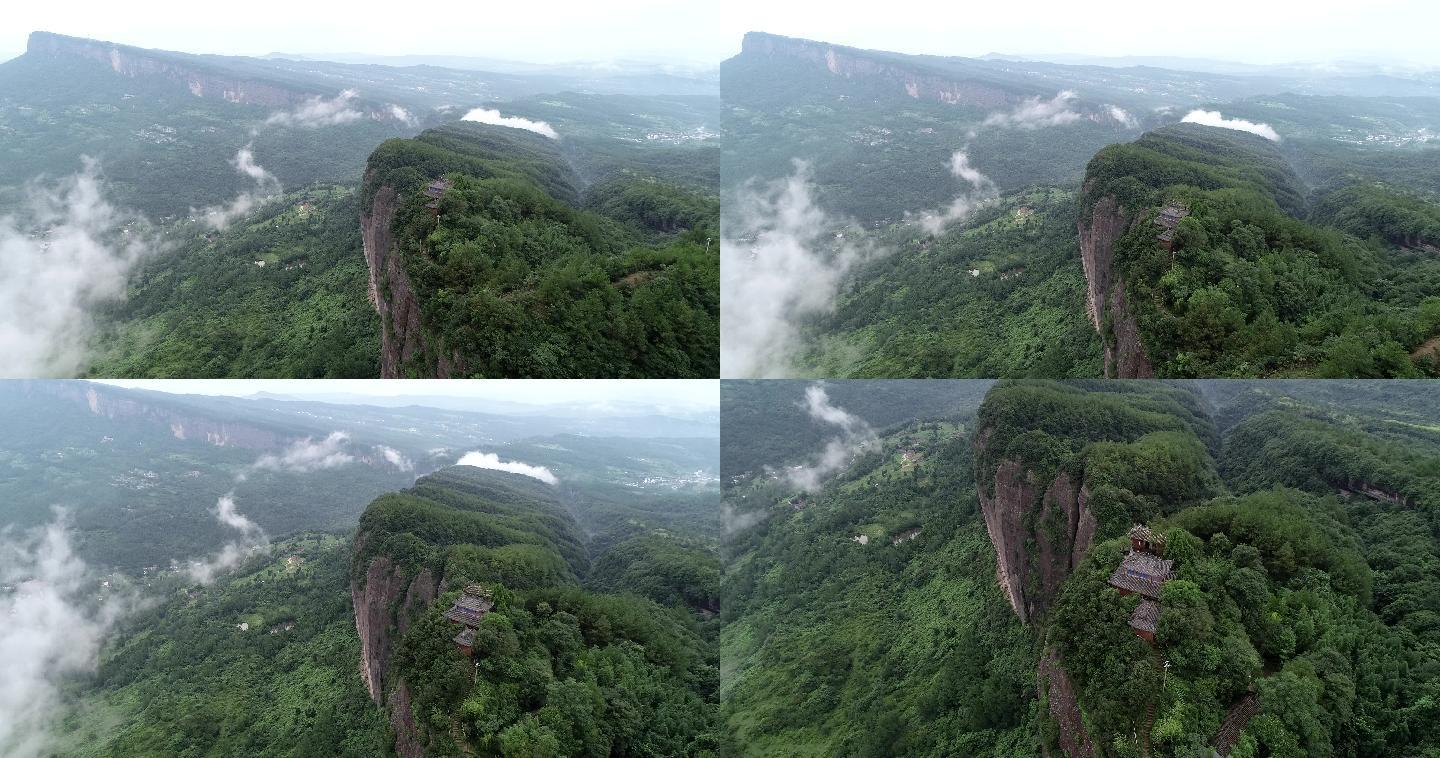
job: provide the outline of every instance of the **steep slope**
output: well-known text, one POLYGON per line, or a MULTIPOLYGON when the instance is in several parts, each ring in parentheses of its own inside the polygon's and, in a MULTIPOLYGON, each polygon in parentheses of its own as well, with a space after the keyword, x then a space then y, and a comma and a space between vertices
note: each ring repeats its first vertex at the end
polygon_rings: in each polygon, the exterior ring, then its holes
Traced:
POLYGON ((714 200, 643 174, 613 173, 581 197, 587 181, 571 166, 590 154, 570 155, 568 143, 518 129, 461 123, 430 130, 414 140, 385 142, 371 155, 362 200, 362 227, 372 300, 381 317, 381 376, 714 376, 718 371, 718 256, 710 248, 719 208, 714 200), (587 199, 614 218, 578 208, 587 199))
POLYGON ((714 682, 705 682, 709 662, 692 614, 628 596, 595 595, 579 587, 589 561, 583 538, 552 486, 520 475, 455 466, 419 480, 412 489, 378 498, 363 515, 353 551, 351 589, 361 650, 360 675, 373 699, 387 708, 399 756, 446 755, 469 750, 571 754, 695 754, 718 745, 709 721, 714 682), (475 626, 473 663, 451 640, 461 628, 442 616, 467 585, 478 582, 491 594, 495 607, 475 626))
POLYGON ((1325 207, 1350 206, 1351 213, 1310 212, 1309 191, 1291 165, 1309 160, 1311 147, 1292 147, 1239 131, 1181 123, 1152 132, 1132 143, 1112 146, 1098 152, 1087 168, 1078 224, 1080 253, 1087 281, 1087 315, 1104 342, 1107 377, 1303 375, 1375 377, 1419 375, 1417 348, 1440 327, 1433 287, 1438 267, 1422 253, 1392 249, 1408 242, 1418 250, 1434 219, 1424 200, 1374 196, 1368 206, 1353 202, 1359 189, 1340 185, 1325 207), (1408 207, 1404 219, 1391 218, 1408 207))
POLYGON ((1206 445, 1215 435, 1197 394, 1163 385, 1124 386, 1005 382, 993 388, 981 408, 974 455, 981 508, 997 557, 998 580, 1016 614, 1025 622, 1043 622, 1063 583, 1083 560, 1092 543, 1119 536, 1134 523, 1142 523, 1175 506, 1217 494, 1221 487, 1206 445))

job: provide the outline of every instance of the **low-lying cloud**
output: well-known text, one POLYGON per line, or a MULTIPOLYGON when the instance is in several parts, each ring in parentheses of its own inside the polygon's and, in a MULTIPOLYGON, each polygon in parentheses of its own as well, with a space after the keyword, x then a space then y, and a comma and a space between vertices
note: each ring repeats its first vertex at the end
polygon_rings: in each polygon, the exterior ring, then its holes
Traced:
POLYGON ((51 731, 60 706, 59 687, 65 677, 94 669, 102 642, 118 618, 133 605, 133 597, 115 588, 102 588, 101 581, 73 551, 63 510, 52 523, 26 536, 0 531, 0 658, 5 672, 0 678, 0 755, 22 758, 34 758, 51 753, 51 731))
POLYGON ((1107 108, 1109 116, 1126 128, 1133 128, 1139 125, 1136 118, 1123 108, 1115 105, 1109 105, 1107 108))
POLYGON ((477 451, 473 451, 465 454, 458 460, 456 465, 463 465, 518 474, 537 479, 551 485, 558 485, 558 478, 546 467, 527 464, 522 462, 501 460, 497 454, 477 451))
POLYGON ((1252 133, 1271 141, 1277 142, 1281 141, 1280 135, 1269 124, 1252 122, 1244 119, 1232 119, 1226 118, 1218 111, 1197 109, 1191 111, 1182 119, 1182 123, 1191 123, 1242 131, 1252 133))
POLYGON ((233 491, 219 498, 212 512, 219 523, 240 533, 238 537, 229 541, 218 551, 207 559, 189 561, 186 568, 191 580, 201 584, 209 584, 221 573, 234 567, 250 554, 268 547, 268 537, 261 527, 238 510, 233 491))
POLYGON ((27 185, 21 212, 0 217, 0 351, 0 377, 74 376, 88 364, 88 347, 94 331, 93 310, 98 306, 124 298, 130 273, 139 260, 160 248, 142 219, 119 210, 105 200, 98 162, 85 157, 83 170, 48 187, 38 182, 27 185))
POLYGON ((1031 130, 1070 123, 1080 119, 1081 115, 1070 107, 1077 96, 1075 92, 1070 90, 1062 90, 1052 98, 1045 100, 1038 96, 1027 98, 1011 110, 992 113, 982 122, 983 126, 1007 127, 1031 130))
POLYGON ((878 442, 878 436, 866 421, 831 403, 825 388, 817 383, 806 388, 805 405, 808 414, 813 420, 837 427, 839 434, 827 440, 824 447, 810 464, 793 467, 785 471, 786 479, 794 486, 808 492, 818 490, 825 479, 849 466, 851 462, 878 442))
POLYGON ((970 165, 966 149, 961 149, 952 154, 949 166, 952 175, 966 184, 966 188, 943 209, 928 211, 913 215, 910 220, 919 225, 927 234, 938 235, 950 224, 962 220, 983 204, 998 197, 999 193, 996 184, 977 169, 970 165))
POLYGON ((349 439, 348 433, 337 431, 318 441, 310 437, 294 441, 278 454, 264 454, 251 465, 251 469, 306 473, 318 470, 336 468, 353 462, 355 458, 344 449, 349 439))
POLYGON ((791 372, 794 352, 798 349, 800 322, 831 310, 844 276, 859 264, 884 253, 876 247, 854 245, 844 239, 841 222, 827 215, 815 202, 810 167, 798 160, 791 176, 768 183, 749 183, 740 189, 721 238, 721 375, 725 377, 785 376, 791 372))
POLYGON ((192 211, 192 216, 198 217, 204 224, 221 231, 235 220, 244 216, 282 193, 283 189, 278 178, 257 163, 250 144, 239 150, 231 162, 237 172, 255 181, 254 187, 242 192, 230 202, 205 208, 198 211, 192 211))
POLYGON ((405 471, 412 471, 414 467, 413 462, 400 451, 390 447, 382 445, 378 445, 374 449, 380 453, 386 461, 400 470, 405 471))
POLYGON ((333 98, 328 99, 321 96, 311 97, 294 109, 274 113, 266 119, 265 125, 284 126, 312 129, 349 123, 362 119, 365 114, 352 106, 359 93, 353 89, 346 89, 333 98))
POLYGON ((475 108, 468 112, 461 119, 465 121, 471 121, 499 126, 521 129, 537 133, 554 140, 559 140, 559 135, 552 126, 543 121, 539 121, 518 117, 508 117, 501 114, 497 109, 475 108))

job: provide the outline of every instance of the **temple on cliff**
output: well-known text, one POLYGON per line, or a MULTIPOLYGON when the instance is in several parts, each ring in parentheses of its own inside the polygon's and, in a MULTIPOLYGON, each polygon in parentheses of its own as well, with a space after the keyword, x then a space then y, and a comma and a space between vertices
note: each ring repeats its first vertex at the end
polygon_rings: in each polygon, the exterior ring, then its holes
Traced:
POLYGON ((438 211, 441 197, 452 185, 450 181, 442 178, 430 182, 423 193, 432 200, 426 204, 426 208, 432 210, 433 214, 438 215, 438 211))
POLYGON ((476 634, 476 629, 483 618, 495 606, 490 592, 479 584, 469 584, 464 589, 461 596, 443 615, 449 621, 462 624, 464 628, 453 639, 458 648, 467 656, 472 655, 476 634))
POLYGON ((1179 221, 1190 213, 1189 207, 1177 201, 1169 201, 1161 210, 1154 220, 1154 224, 1162 229, 1158 236, 1158 240, 1167 251, 1173 251, 1175 234, 1179 221))
POLYGON ((1162 558, 1166 542, 1164 536, 1142 525, 1135 525, 1128 532, 1132 546, 1107 582, 1123 595, 1137 594, 1142 596, 1142 602, 1131 615, 1130 624, 1135 633, 1153 645, 1160 610, 1159 601, 1163 584, 1173 577, 1173 561, 1162 558))

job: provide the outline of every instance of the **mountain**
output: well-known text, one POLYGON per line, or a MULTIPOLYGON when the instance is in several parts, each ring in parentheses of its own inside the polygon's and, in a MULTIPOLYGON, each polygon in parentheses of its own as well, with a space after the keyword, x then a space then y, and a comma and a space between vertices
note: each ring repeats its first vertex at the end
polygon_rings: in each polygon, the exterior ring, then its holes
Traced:
MULTIPOLYGON (((800 444, 760 472, 727 479, 725 502, 737 515, 724 591, 724 714, 749 755, 777 754, 815 745, 846 755, 1282 755, 1423 755, 1436 746, 1421 724, 1432 717, 1437 686, 1437 609, 1431 597, 1440 579, 1440 511, 1431 493, 1440 442, 1434 427, 1434 389, 1425 383, 1284 381, 1066 382, 1007 381, 993 385, 978 410, 949 410, 923 399, 814 485, 784 473, 815 460, 830 442, 800 444), (1116 578, 1147 564, 1147 555, 1171 572, 1137 591, 1116 578)), ((825 383, 827 396, 852 383, 861 392, 870 381, 825 383)), ((971 382, 950 382, 953 397, 968 396, 971 382)), ((836 402, 826 415, 864 413, 836 402)))
POLYGON ((535 66, 511 72, 176 53, 36 32, 25 55, 0 65, 1 208, 17 211, 0 230, 43 271, 48 265, 79 272, 44 299, 43 313, 20 331, 35 345, 11 371, 19 376, 395 377, 417 349, 419 307, 410 297, 411 278, 425 307, 426 339, 453 343, 404 369, 414 375, 558 376, 560 356, 574 356, 568 376, 714 376, 717 264, 706 241, 716 236, 718 106, 713 75, 700 71, 535 66), (386 247, 392 210, 374 205, 381 175, 395 191, 450 170, 476 180, 524 180, 461 187, 453 197, 485 202, 499 188, 507 210, 449 205, 447 240, 466 251, 443 250, 443 268, 426 255, 397 256, 386 247))
POLYGON ((629 152, 610 152, 614 141, 557 140, 517 129, 461 124, 428 131, 414 140, 385 142, 371 157, 366 176, 362 220, 372 299, 381 315, 381 376, 518 376, 541 377, 626 376, 714 376, 718 371, 717 259, 709 247, 718 223, 718 204, 708 191, 687 189, 686 167, 705 172, 706 146, 662 148, 655 161, 673 155, 679 160, 656 173, 628 161, 629 152))
POLYGON ((1300 66, 1207 70, 911 55, 752 32, 720 72, 727 134, 722 160, 726 229, 726 288, 738 314, 726 329, 742 373, 854 378, 1235 376, 1418 377, 1434 372, 1437 174, 1440 91, 1427 75, 1347 68, 1327 78, 1300 66), (1232 221, 1266 238, 1250 246, 1232 238, 1232 221), (1162 229, 1154 223, 1173 199, 1176 204, 1162 229), (1111 209, 1129 197, 1137 206, 1111 209))
POLYGON ((1421 195, 1368 177, 1311 189, 1296 170, 1308 157, 1303 146, 1286 148, 1262 137, 1226 129, 1182 124, 1151 132, 1134 142, 1101 150, 1087 168, 1079 226, 1081 256, 1087 279, 1089 317, 1106 342, 1106 374, 1117 377, 1286 375, 1359 376, 1418 376, 1417 364, 1431 365, 1421 346, 1436 330, 1437 301, 1430 297, 1437 264, 1429 242, 1436 206, 1421 195))
POLYGON ((501 415, 410 406, 397 408, 288 399, 179 396, 78 382, 26 382, 0 395, 16 436, 0 435, 0 453, 8 463, 4 600, 33 650, 66 648, 66 661, 34 668, 55 683, 42 685, 27 673, 13 686, 36 688, 36 705, 0 741, 35 738, 56 754, 98 756, 183 752, 279 755, 448 755, 460 749, 499 752, 714 755, 729 742, 717 728, 719 581, 718 439, 713 426, 695 436, 641 436, 641 428, 663 429, 652 417, 610 416, 611 426, 637 436, 601 438, 561 415, 501 415), (472 628, 471 659, 453 641, 459 631, 444 615, 470 584, 481 583, 492 612, 472 628), (66 507, 44 529, 68 548, 29 567, 30 526, 44 524, 51 503, 66 507), (62 632, 35 627, 42 600, 76 608, 62 632))

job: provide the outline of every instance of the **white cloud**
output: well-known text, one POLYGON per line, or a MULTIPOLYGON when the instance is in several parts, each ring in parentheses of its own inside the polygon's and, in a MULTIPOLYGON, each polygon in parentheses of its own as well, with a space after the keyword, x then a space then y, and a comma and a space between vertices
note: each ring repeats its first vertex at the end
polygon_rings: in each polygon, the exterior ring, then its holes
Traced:
POLYGON ((384 458, 388 462, 403 471, 409 471, 413 470, 413 462, 396 449, 384 445, 380 445, 375 448, 384 458))
POLYGON ((185 568, 194 582, 208 585, 218 574, 233 567, 251 553, 268 546, 268 537, 258 524, 239 512, 236 506, 233 492, 221 496, 212 512, 218 522, 241 533, 239 537, 228 542, 215 554, 204 560, 191 560, 185 568))
POLYGON ((348 464, 356 460, 343 449, 350 438, 345 432, 336 431, 318 442, 309 437, 293 442, 280 454, 264 454, 251 465, 252 469, 306 473, 318 470, 334 468, 348 464))
POLYGON ((312 97, 292 110, 273 113, 265 122, 266 125, 287 126, 312 129, 349 123, 363 118, 364 114, 352 107, 353 101, 359 96, 355 89, 346 89, 334 98, 329 99, 319 96, 312 97))
POLYGON ((408 110, 401 106, 396 104, 389 104, 388 109, 391 116, 409 126, 417 125, 417 121, 414 117, 408 110))
POLYGON ((17 758, 35 758, 52 753, 51 730, 60 709, 59 685, 66 677, 95 668, 101 643, 114 623, 132 604, 131 596, 120 593, 100 595, 100 581, 75 554, 70 543, 63 512, 58 512, 55 521, 34 533, 17 537, 8 531, 0 532, 0 584, 11 590, 0 590, 0 665, 5 673, 0 678, 0 754, 17 758))
POLYGON ((878 441, 877 436, 869 424, 862 419, 831 403, 823 386, 819 384, 813 384, 806 388, 805 403, 807 412, 812 419, 837 427, 840 434, 827 440, 825 446, 810 464, 787 469, 786 476, 791 484, 805 491, 813 491, 819 489, 823 481, 844 468, 878 441))
POLYGON ((984 126, 1010 127, 1030 130, 1061 125, 1075 121, 1081 118, 1080 114, 1070 109, 1070 105, 1076 97, 1076 92, 1069 90, 1062 90, 1049 100, 1043 100, 1038 96, 1028 98, 1010 111, 992 113, 983 122, 984 126))
POLYGON ((879 249, 854 245, 844 240, 839 220, 829 217, 814 201, 809 165, 798 161, 791 176, 765 184, 748 183, 738 192, 721 239, 721 376, 726 377, 774 377, 788 375, 799 340, 798 327, 803 320, 831 310, 844 276, 860 263, 883 253, 879 249))
POLYGON ((1115 105, 1107 105, 1109 116, 1126 128, 1133 128, 1138 125, 1138 121, 1127 110, 1115 105))
POLYGON ((919 225, 929 234, 934 235, 940 234, 949 224, 962 220, 984 203, 998 196, 998 189, 992 181, 977 169, 971 166, 966 151, 962 149, 953 153, 949 164, 952 175, 967 183, 969 187, 953 199, 949 205, 940 210, 927 211, 911 216, 910 220, 919 225))
POLYGON ((531 131, 553 139, 559 139, 558 133, 546 122, 527 119, 519 117, 511 117, 503 116, 498 110, 482 108, 476 108, 469 111, 461 120, 520 129, 531 131))
POLYGON ((1282 139, 1272 127, 1264 123, 1257 123, 1241 119, 1226 119, 1220 112, 1197 109, 1190 111, 1181 121, 1185 123, 1192 123, 1253 133, 1271 141, 1278 142, 1282 139))
POLYGON ((239 150, 231 162, 237 172, 255 181, 254 188, 244 191, 228 203, 204 208, 197 211, 192 209, 192 216, 196 216, 204 223, 213 228, 223 230, 236 219, 242 217, 282 193, 281 183, 275 176, 256 162, 250 144, 239 150))
POLYGON ((505 461, 500 459, 498 454, 473 451, 465 454, 458 460, 456 465, 463 465, 518 474, 537 479, 551 485, 558 485, 558 478, 546 467, 532 465, 517 461, 505 461))
POLYGON ((118 210, 104 199, 98 163, 85 157, 83 171, 48 187, 37 183, 26 186, 23 214, 0 217, 0 357, 0 376, 72 376, 85 368, 93 326, 92 310, 99 305, 124 298, 130 271, 142 257, 159 248, 141 220, 118 210))

